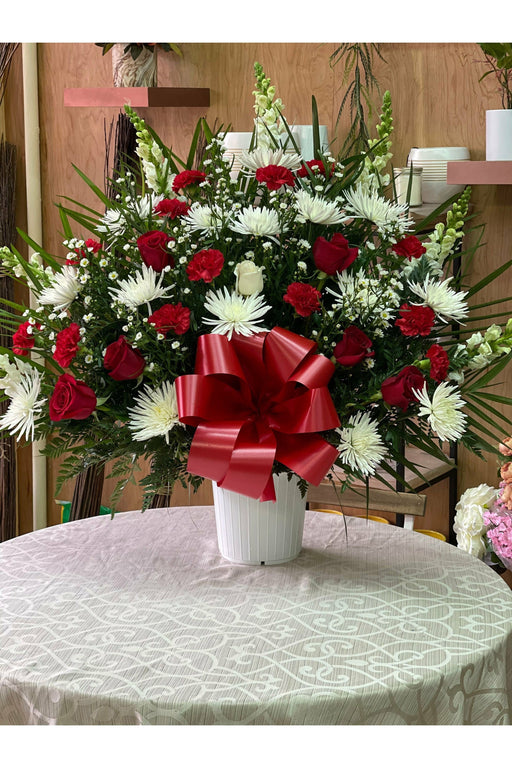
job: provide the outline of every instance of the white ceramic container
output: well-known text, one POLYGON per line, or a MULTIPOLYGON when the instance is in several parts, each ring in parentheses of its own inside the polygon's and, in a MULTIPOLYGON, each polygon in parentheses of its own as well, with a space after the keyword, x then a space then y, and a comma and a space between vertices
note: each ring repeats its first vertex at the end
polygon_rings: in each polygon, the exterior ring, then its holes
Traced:
POLYGON ((486 161, 508 161, 512 160, 512 110, 503 109, 499 110, 486 110, 486 161))

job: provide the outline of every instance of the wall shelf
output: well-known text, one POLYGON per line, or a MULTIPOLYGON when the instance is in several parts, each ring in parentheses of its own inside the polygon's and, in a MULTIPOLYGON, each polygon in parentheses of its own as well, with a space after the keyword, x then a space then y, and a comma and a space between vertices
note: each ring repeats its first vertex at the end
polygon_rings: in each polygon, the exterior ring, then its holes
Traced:
POLYGON ((210 88, 140 87, 107 87, 105 88, 72 88, 64 89, 64 106, 71 107, 122 107, 127 104, 133 107, 208 107, 210 103, 210 88))
POLYGON ((512 185, 512 161, 456 161, 447 163, 447 184, 490 185, 512 185))

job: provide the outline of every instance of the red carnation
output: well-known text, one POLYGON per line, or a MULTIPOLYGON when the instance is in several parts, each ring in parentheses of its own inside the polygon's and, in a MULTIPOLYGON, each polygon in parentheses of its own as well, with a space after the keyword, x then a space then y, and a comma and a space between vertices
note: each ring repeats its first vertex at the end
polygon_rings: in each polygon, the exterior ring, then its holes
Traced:
POLYGON ((161 230, 152 230, 140 236, 137 240, 137 244, 144 264, 157 272, 161 272, 166 266, 174 267, 174 260, 167 248, 168 242, 175 240, 161 230))
POLYGON ((186 215, 190 209, 190 206, 186 203, 177 199, 163 199, 155 206, 154 211, 156 213, 161 217, 167 217, 171 219, 176 219, 177 217, 186 215))
POLYGON ((356 326, 348 326, 345 330, 341 339, 336 345, 333 353, 336 360, 340 365, 347 367, 351 367, 359 363, 366 358, 375 356, 375 352, 371 351, 372 343, 365 333, 356 326))
POLYGON ((348 240, 340 233, 335 233, 329 241, 322 237, 318 237, 313 246, 313 257, 316 267, 321 271, 329 275, 333 275, 337 272, 341 272, 353 263, 358 254, 358 249, 349 247, 348 240))
POLYGON ((107 347, 104 358, 104 367, 109 372, 109 376, 116 381, 130 380, 138 378, 144 370, 145 366, 145 360, 139 351, 133 348, 122 335, 117 341, 112 343, 107 347))
POLYGON ((287 287, 287 292, 283 297, 284 301, 292 305, 297 313, 304 317, 308 317, 314 312, 320 309, 320 300, 321 296, 320 291, 308 284, 294 282, 287 287))
POLYGON ((261 183, 266 184, 267 188, 272 191, 280 189, 283 185, 294 186, 295 181, 292 172, 284 166, 274 165, 269 165, 265 167, 258 168, 256 172, 256 179, 261 183))
POLYGON ((224 257, 222 253, 215 249, 207 249, 197 252, 186 267, 187 275, 191 281, 204 280, 205 283, 209 283, 221 273, 224 263, 224 257))
MULTIPOLYGON (((297 174, 299 177, 304 178, 309 177, 310 175, 307 169, 309 168, 313 173, 319 173, 326 177, 326 172, 325 167, 322 161, 318 159, 313 159, 304 163, 298 171, 297 174)), ((334 163, 329 170, 329 178, 332 174, 334 169, 334 163)))
POLYGON ((56 348, 53 354, 53 358, 62 368, 67 368, 76 355, 78 348, 78 343, 80 339, 79 325, 75 323, 71 323, 68 327, 63 329, 57 334, 56 341, 56 348))
POLYGON ((392 251, 397 255, 406 258, 410 261, 414 258, 420 258, 426 251, 426 249, 418 238, 413 235, 410 235, 400 241, 393 246, 392 251))
POLYGON ((33 334, 33 329, 35 328, 39 330, 41 327, 40 323, 32 324, 27 321, 18 326, 18 328, 12 338, 12 349, 15 354, 23 356, 28 356, 29 350, 33 348, 35 341, 33 334), (29 327, 31 331, 29 334, 29 327))
POLYGON ((414 305, 403 304, 400 309, 399 313, 401 317, 395 321, 395 325, 399 328, 404 336, 428 336, 432 329, 435 318, 435 313, 430 307, 414 305))
POLYGON ((417 401, 416 395, 414 395, 413 390, 421 390, 425 382, 423 375, 419 369, 415 366, 406 366, 397 375, 389 377, 381 384, 381 391, 383 399, 387 404, 406 410, 412 401, 417 401))
POLYGON ((174 192, 178 192, 179 190, 192 185, 197 185, 206 179, 206 174, 200 171, 194 170, 186 170, 176 175, 172 188, 174 192))
POLYGON ((430 360, 430 377, 437 382, 441 382, 445 380, 448 374, 449 366, 449 359, 445 350, 438 344, 433 344, 426 353, 426 357, 430 360))
POLYGON ((157 332, 166 336, 169 331, 171 331, 178 335, 184 334, 190 327, 190 309, 187 307, 183 307, 181 303, 174 305, 166 304, 152 314, 148 319, 148 323, 154 327, 157 332))

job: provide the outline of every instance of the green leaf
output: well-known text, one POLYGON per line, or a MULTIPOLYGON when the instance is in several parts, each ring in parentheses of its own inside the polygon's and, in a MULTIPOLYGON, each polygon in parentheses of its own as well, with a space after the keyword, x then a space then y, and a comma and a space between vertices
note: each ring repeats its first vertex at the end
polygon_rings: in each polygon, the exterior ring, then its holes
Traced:
POLYGON ((463 386, 461 390, 463 392, 473 393, 486 386, 506 367, 512 358, 512 352, 503 357, 495 364, 483 375, 467 388, 463 386))
POLYGON ((202 129, 202 118, 197 123, 192 139, 186 163, 186 169, 193 169, 197 146, 202 129))
POLYGON ((107 208, 111 207, 111 201, 95 183, 83 172, 74 164, 72 166, 78 174, 87 185, 93 192, 102 202, 107 208))
POLYGON ((508 270, 512 265, 512 259, 499 266, 496 270, 495 270, 469 289, 467 293, 467 299, 477 293, 498 277, 508 270))
MULTIPOLYGON (((471 395, 466 398, 466 402, 468 403, 470 399, 486 410, 482 412, 482 417, 488 420, 489 413, 492 413, 496 419, 501 420, 510 425, 512 425, 512 420, 507 417, 499 411, 491 406, 489 403, 482 399, 481 399, 474 395, 471 395)), ((512 399, 511 402, 507 405, 512 405, 512 399)))
POLYGON ((320 139, 319 124, 318 109, 316 100, 314 96, 312 96, 312 116, 313 138, 313 154, 314 158, 318 158, 320 156, 321 148, 320 139))
POLYGON ((17 227, 17 231, 21 238, 32 248, 34 252, 39 253, 43 261, 53 268, 60 270, 60 265, 55 258, 46 251, 37 243, 26 233, 17 227))

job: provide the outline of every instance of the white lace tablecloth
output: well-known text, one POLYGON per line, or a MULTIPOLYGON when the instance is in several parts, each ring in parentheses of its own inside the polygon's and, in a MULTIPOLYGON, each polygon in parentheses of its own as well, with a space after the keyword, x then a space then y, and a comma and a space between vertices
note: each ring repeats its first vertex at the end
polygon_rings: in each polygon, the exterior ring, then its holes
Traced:
POLYGON ((443 542, 401 528, 349 518, 347 540, 343 517, 307 512, 303 550, 295 561, 279 566, 238 566, 225 561, 217 551, 213 508, 196 507, 124 513, 62 524, 0 544, 0 724, 510 724, 512 707, 512 592, 498 575, 476 559, 443 542))

